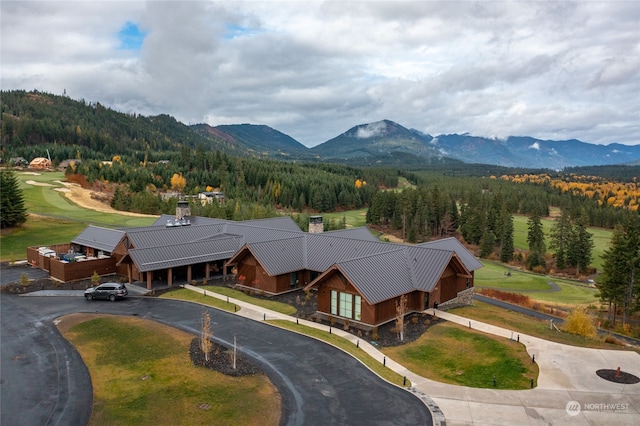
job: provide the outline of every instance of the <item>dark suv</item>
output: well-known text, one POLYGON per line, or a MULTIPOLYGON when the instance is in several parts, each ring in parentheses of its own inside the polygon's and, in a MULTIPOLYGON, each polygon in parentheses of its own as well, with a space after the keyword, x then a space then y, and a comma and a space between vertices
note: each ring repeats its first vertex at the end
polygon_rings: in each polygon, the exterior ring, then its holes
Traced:
POLYGON ((118 283, 104 283, 97 286, 98 287, 89 288, 85 291, 84 295, 87 300, 100 299, 106 299, 114 301, 118 298, 125 298, 128 294, 127 288, 124 284, 118 283))

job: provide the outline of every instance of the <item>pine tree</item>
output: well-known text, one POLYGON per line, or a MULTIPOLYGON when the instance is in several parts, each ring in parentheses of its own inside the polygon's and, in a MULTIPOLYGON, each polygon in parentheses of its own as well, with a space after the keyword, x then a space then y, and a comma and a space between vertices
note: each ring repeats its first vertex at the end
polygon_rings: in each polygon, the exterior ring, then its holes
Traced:
POLYGON ((574 227, 570 235, 570 240, 567 252, 567 263, 571 266, 576 268, 578 274, 582 271, 586 271, 591 261, 593 247, 594 247, 593 238, 592 240, 593 235, 587 231, 588 219, 585 212, 583 212, 574 227))
POLYGON ((480 247, 480 252, 479 254, 481 258, 488 258, 492 254, 495 247, 495 241, 496 239, 494 234, 490 229, 485 229, 482 239, 480 247))
POLYGON ((514 233, 513 216, 505 210, 503 216, 502 231, 500 253, 500 261, 504 263, 508 263, 513 259, 514 249, 514 233))
POLYGON ((569 214, 567 210, 562 210, 561 215, 555 222, 552 227, 551 234, 550 249, 555 250, 554 257, 556 261, 556 266, 560 269, 565 269, 567 262, 567 251, 568 251, 573 228, 569 218, 569 214))
POLYGON ((12 170, 2 170, 0 173, 0 228, 7 228, 19 226, 27 220, 27 212, 24 203, 22 191, 19 186, 15 175, 12 170))
POLYGON ((608 249, 603 254, 603 271, 597 283, 601 300, 609 303, 609 320, 615 325, 617 309, 622 305, 623 311, 623 324, 626 324, 629 317, 632 313, 640 310, 640 217, 636 214, 624 224, 616 227, 608 249))
POLYGON ((544 233, 540 217, 536 212, 528 219, 528 233, 527 240, 530 252, 527 261, 527 267, 531 270, 538 266, 546 267, 545 256, 546 252, 546 248, 544 240, 544 233))

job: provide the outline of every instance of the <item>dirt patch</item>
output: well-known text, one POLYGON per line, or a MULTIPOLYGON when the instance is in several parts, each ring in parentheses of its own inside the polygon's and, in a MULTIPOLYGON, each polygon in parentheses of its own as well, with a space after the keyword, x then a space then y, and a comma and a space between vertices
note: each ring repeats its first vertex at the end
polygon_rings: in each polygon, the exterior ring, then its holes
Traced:
POLYGON ((56 181, 58 183, 62 184, 66 188, 56 188, 56 190, 63 192, 65 196, 73 202, 81 207, 92 210, 104 213, 110 213, 136 217, 158 217, 155 215, 149 215, 116 210, 99 199, 105 199, 99 195, 95 195, 93 191, 86 189, 75 183, 56 181))
POLYGON ((32 180, 28 180, 24 183, 35 186, 50 187, 54 185, 44 182, 37 182, 32 180))

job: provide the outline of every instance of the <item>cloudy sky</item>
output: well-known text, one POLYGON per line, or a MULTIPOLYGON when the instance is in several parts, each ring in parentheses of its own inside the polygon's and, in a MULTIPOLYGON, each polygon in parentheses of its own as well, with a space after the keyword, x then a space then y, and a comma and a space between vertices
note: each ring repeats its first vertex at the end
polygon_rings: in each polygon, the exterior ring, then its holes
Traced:
POLYGON ((266 124, 311 147, 341 134, 355 125, 389 119, 432 135, 467 132, 480 136, 499 137, 523 135, 544 139, 577 139, 593 143, 640 144, 640 1, 545 2, 431 1, 145 1, 1 1, 1 90, 22 89, 43 91, 104 104, 120 111, 150 115, 166 113, 187 124, 266 124))

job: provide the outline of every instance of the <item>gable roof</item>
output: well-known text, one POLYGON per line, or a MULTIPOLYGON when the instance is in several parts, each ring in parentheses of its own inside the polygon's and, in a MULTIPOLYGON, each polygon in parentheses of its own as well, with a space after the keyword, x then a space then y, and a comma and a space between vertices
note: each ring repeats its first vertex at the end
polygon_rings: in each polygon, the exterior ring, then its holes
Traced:
POLYGON ((473 271, 482 267, 483 267, 482 263, 470 252, 454 237, 450 237, 442 239, 423 243, 416 245, 418 246, 454 251, 459 257, 469 271, 473 271))
POLYGON ((111 229, 90 225, 86 228, 71 241, 73 244, 77 244, 92 248, 109 252, 113 252, 113 251, 123 238, 125 236, 125 232, 121 230, 111 229))
POLYGON ((296 237, 279 240, 269 240, 246 245, 227 262, 231 264, 237 262, 248 250, 271 277, 305 269, 324 273, 308 286, 309 287, 320 281, 332 271, 338 271, 346 276, 368 302, 374 304, 416 290, 428 292, 433 290, 445 270, 450 264, 462 274, 471 277, 471 273, 459 253, 473 260, 466 260, 473 268, 481 264, 459 243, 438 244, 439 247, 399 244, 376 241, 365 241, 337 236, 326 233, 310 234, 306 233, 296 237))

